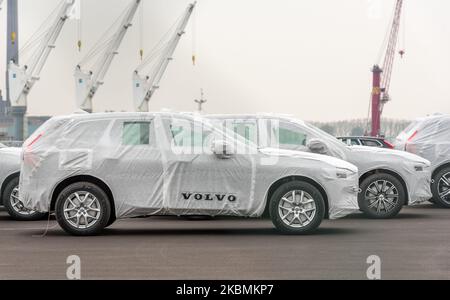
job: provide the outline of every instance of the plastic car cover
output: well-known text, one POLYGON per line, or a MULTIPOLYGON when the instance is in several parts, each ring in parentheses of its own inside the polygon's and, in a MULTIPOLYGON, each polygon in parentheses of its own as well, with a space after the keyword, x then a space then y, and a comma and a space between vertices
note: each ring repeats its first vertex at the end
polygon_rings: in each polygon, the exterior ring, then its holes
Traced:
POLYGON ((396 144, 396 149, 403 150, 416 154, 431 161, 432 169, 435 169, 447 163, 450 163, 450 115, 443 115, 439 114, 416 120, 397 137, 396 144))
MULTIPOLYGON (((430 162, 422 157, 401 151, 363 146, 348 146, 331 135, 314 126, 296 118, 288 116, 271 114, 260 114, 256 115, 212 115, 207 117, 213 120, 245 120, 258 119, 266 132, 271 131, 267 127, 275 128, 282 123, 290 123, 295 126, 290 129, 305 133, 309 137, 305 146, 292 146, 289 150, 303 151, 331 156, 344 160, 358 167, 360 176, 379 170, 383 170, 400 176, 407 188, 408 196, 408 204, 413 205, 428 201, 432 196, 430 187, 431 185, 431 173, 430 162)), ((268 143, 264 138, 260 138, 260 147, 266 147, 268 143)))
POLYGON ((431 190, 431 170, 429 161, 418 156, 406 152, 389 149, 378 148, 362 146, 349 147, 348 161, 358 166, 361 175, 368 174, 373 171, 380 170, 386 171, 400 176, 407 189, 408 199, 408 205, 414 205, 419 204, 428 200, 432 197, 431 190))
POLYGON ((263 214, 270 186, 281 179, 301 176, 317 183, 328 196, 330 219, 343 217, 357 210, 357 191, 358 179, 356 167, 342 160, 315 154, 276 150, 258 151, 256 146, 213 127, 204 120, 185 115, 164 113, 155 114, 122 113, 63 117, 50 120, 26 141, 23 149, 25 161, 22 165, 20 193, 22 201, 27 208, 43 212, 51 210, 51 202, 56 200, 58 184, 67 180, 86 180, 86 176, 97 181, 102 180, 105 189, 109 189, 114 199, 116 218, 153 215, 223 215, 256 217, 263 214), (202 151, 185 151, 184 144, 176 140, 183 126, 189 127, 192 122, 201 127, 204 140, 202 151), (236 154, 224 159, 219 158, 211 152, 212 140, 219 144, 225 139, 226 146, 236 150, 236 154), (127 124, 130 130, 142 131, 128 139, 127 124), (151 122, 149 132, 145 133, 146 123, 151 122), (241 154, 239 146, 247 151, 241 154), (338 177, 343 172, 346 178, 338 177))
POLYGON ((431 175, 430 162, 416 155, 390 149, 377 148, 362 146, 347 146, 343 143, 325 132, 304 122, 304 126, 312 130, 312 132, 316 133, 318 138, 310 140, 308 150, 317 153, 329 155, 341 158, 357 166, 361 176, 376 170, 383 170, 397 174, 401 177, 406 186, 408 195, 408 205, 414 205, 419 204, 429 200, 432 196, 430 187, 431 185, 431 175))
MULTIPOLYGON (((0 150, 0 185, 4 185, 7 180, 11 179, 12 176, 14 176, 20 172, 20 161, 21 149, 17 148, 1 147, 0 150)), ((0 203, 1 205, 1 200, 0 203)))

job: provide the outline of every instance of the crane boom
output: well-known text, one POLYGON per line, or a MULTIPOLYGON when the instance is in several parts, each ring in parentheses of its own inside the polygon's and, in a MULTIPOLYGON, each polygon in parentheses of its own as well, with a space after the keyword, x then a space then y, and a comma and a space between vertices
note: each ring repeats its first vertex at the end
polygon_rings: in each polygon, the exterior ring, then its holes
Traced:
POLYGON ((10 61, 8 67, 8 78, 11 107, 27 107, 27 97, 36 82, 40 79, 40 75, 48 59, 50 54, 55 47, 55 44, 59 36, 72 8, 75 3, 75 0, 63 0, 63 2, 56 18, 33 54, 30 63, 22 66, 13 61, 10 61))
POLYGON ((118 53, 118 50, 128 30, 132 25, 133 19, 142 0, 133 0, 125 14, 118 29, 107 43, 107 46, 103 52, 100 59, 95 64, 94 69, 87 71, 82 69, 82 63, 77 65, 74 76, 76 80, 77 102, 78 107, 88 112, 92 112, 93 109, 92 104, 92 100, 99 88, 104 83, 103 81, 111 65, 114 58, 118 53))
POLYGON ((158 62, 152 72, 147 76, 143 76, 139 73, 146 65, 145 63, 138 67, 133 74, 133 87, 135 110, 142 112, 149 112, 149 102, 156 91, 159 87, 160 82, 169 64, 182 36, 185 32, 186 27, 197 3, 195 1, 187 7, 180 20, 173 35, 163 50, 158 62))
POLYGON ((372 125, 371 136, 376 137, 380 135, 381 127, 381 117, 383 112, 384 106, 390 99, 389 93, 394 63, 398 41, 400 27, 400 23, 403 4, 403 0, 397 0, 394 13, 394 17, 391 28, 390 28, 388 44, 383 63, 383 67, 381 68, 377 65, 375 65, 372 71, 373 75, 372 106, 372 125))
POLYGON ((387 97, 381 97, 388 101, 389 99, 389 92, 392 75, 393 70, 393 66, 395 58, 398 41, 400 27, 400 23, 403 4, 403 0, 397 0, 394 18, 391 29, 390 34, 388 46, 383 65, 383 74, 381 78, 381 85, 383 90, 383 94, 387 97))

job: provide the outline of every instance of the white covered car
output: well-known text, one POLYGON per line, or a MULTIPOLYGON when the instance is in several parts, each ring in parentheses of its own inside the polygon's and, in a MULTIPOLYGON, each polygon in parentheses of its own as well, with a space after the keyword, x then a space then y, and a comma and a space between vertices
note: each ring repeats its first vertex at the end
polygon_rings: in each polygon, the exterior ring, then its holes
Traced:
POLYGON ((24 208, 22 203, 19 199, 19 182, 21 162, 21 154, 22 150, 21 148, 9 147, 0 144, 0 182, 1 186, 0 197, 0 205, 3 205, 6 209, 8 213, 13 219, 21 221, 30 221, 42 219, 45 215, 40 213, 28 210, 24 208))
POLYGON ((236 138, 210 125, 208 121, 187 115, 167 113, 113 113, 109 114, 77 115, 54 118, 47 122, 25 143, 20 185, 21 199, 27 208, 41 212, 55 212, 57 220, 63 229, 73 235, 88 235, 97 234, 118 219, 142 216, 163 215, 183 216, 192 215, 258 217, 262 215, 268 204, 274 225, 284 233, 296 234, 309 233, 318 227, 324 217, 334 219, 346 216, 358 209, 357 198, 358 180, 357 169, 354 165, 338 159, 319 155, 291 151, 273 150, 262 151, 242 138, 236 138))
POLYGON ((431 189, 433 194, 433 201, 437 204, 443 207, 450 208, 450 115, 439 115, 441 114, 418 119, 413 122, 397 137, 395 147, 399 150, 403 150, 423 157, 431 161, 432 183, 431 189))
POLYGON ((359 170, 360 193, 358 197, 359 207, 368 217, 382 219, 391 218, 397 215, 404 205, 412 205, 426 201, 431 198, 430 184, 431 180, 430 162, 418 156, 401 151, 361 146, 349 147, 334 137, 307 123, 292 117, 260 114, 261 115, 223 115, 209 116, 208 118, 215 122, 216 126, 225 127, 234 132, 259 145, 260 149, 271 148, 288 149, 323 154, 345 160, 357 166, 359 170))

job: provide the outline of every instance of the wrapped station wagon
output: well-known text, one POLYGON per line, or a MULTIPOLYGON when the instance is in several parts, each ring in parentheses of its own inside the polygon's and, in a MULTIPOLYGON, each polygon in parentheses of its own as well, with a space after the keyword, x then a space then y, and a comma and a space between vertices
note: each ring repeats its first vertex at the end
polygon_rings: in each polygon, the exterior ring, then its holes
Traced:
POLYGON ((357 211, 358 170, 353 164, 332 157, 286 150, 261 150, 255 145, 242 138, 216 128, 200 117, 171 113, 112 113, 105 114, 76 115, 53 118, 42 126, 24 145, 20 185, 21 199, 27 208, 44 213, 55 212, 57 220, 64 230, 73 235, 90 235, 97 234, 118 219, 142 216, 165 215, 179 216, 190 215, 260 217, 268 207, 274 226, 283 233, 294 234, 310 233, 319 226, 325 217, 332 219, 340 218, 357 211))
POLYGON ((368 217, 382 219, 391 218, 397 215, 404 205, 412 205, 431 199, 430 184, 431 180, 430 161, 415 155, 401 151, 361 146, 349 147, 334 137, 307 123, 292 117, 260 114, 261 115, 231 115, 209 116, 216 126, 223 127, 257 144, 261 148, 273 148, 288 149, 323 154, 345 160, 357 166, 359 170, 359 179, 361 191, 358 197, 359 207, 368 217))
POLYGON ((450 208, 450 115, 437 114, 435 115, 419 119, 413 122, 397 137, 395 147, 399 150, 403 150, 423 157, 431 161, 432 181, 433 202, 443 207, 450 208))

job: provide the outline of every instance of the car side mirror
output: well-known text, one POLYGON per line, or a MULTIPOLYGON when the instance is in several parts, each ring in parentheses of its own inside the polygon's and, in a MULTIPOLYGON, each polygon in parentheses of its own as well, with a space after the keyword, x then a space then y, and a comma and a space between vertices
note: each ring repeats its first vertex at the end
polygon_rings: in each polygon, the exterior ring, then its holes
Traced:
POLYGON ((307 146, 310 152, 318 154, 328 155, 329 151, 327 144, 322 140, 320 139, 312 139, 308 142, 307 146))
POLYGON ((228 159, 234 156, 235 154, 235 150, 233 146, 229 143, 223 140, 214 140, 212 144, 212 152, 218 157, 222 159, 228 159))

